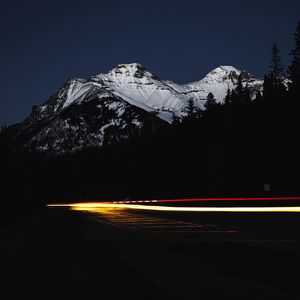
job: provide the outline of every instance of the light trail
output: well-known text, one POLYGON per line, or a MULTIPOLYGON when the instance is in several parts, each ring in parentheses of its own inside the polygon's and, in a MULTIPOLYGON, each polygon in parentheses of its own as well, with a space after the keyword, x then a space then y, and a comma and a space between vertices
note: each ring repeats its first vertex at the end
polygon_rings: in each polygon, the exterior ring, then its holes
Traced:
POLYGON ((171 203, 190 202, 194 202, 225 201, 300 201, 300 197, 296 196, 291 196, 293 197, 227 197, 205 198, 194 198, 172 199, 167 199, 145 200, 136 200, 116 201, 112 201, 112 203, 120 204, 127 203, 148 203, 146 202, 155 203, 171 203))
MULTIPOLYGON (((85 203, 86 205, 91 206, 98 205, 99 203, 112 204, 130 204, 153 203, 168 203, 201 202, 212 202, 225 201, 223 202, 229 201, 227 202, 235 201, 239 202, 240 201, 246 201, 250 202, 255 201, 300 201, 300 197, 298 196, 288 196, 284 197, 233 197, 211 198, 194 198, 172 199, 154 199, 148 200, 150 199, 138 200, 116 200, 101 202, 95 202, 85 203)), ((54 206, 59 206, 59 204, 54 204, 54 206)), ((66 204, 62 204, 63 207, 66 204)), ((50 206, 52 205, 47 205, 50 206)))
POLYGON ((292 212, 290 213, 300 212, 300 206, 274 207, 179 207, 163 206, 149 205, 133 204, 101 203, 93 202, 91 203, 85 203, 63 204, 51 204, 47 206, 52 207, 68 207, 74 210, 97 212, 101 211, 101 209, 121 209, 144 210, 155 211, 178 212, 233 212, 258 213, 262 212, 266 213, 279 212, 284 213, 292 212))

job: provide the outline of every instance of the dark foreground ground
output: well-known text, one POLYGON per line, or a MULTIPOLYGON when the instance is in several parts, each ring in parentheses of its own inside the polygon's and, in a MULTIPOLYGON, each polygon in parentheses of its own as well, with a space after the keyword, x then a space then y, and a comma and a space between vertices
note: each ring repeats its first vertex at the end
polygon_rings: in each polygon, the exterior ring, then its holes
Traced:
POLYGON ((300 267, 300 214, 188 214, 138 212, 123 210, 106 210, 99 213, 84 213, 55 208, 48 208, 31 216, 1 228, 0 237, 0 299, 170 299, 300 299, 299 273, 300 267))

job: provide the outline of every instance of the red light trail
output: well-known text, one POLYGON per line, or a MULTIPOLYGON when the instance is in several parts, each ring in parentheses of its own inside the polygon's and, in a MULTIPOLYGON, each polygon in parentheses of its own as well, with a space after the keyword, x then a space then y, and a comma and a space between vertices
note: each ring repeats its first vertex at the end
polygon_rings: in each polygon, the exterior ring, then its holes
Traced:
POLYGON ((232 197, 224 198, 226 197, 218 198, 193 198, 173 199, 169 199, 147 200, 136 200, 116 201, 112 201, 112 203, 117 203, 121 204, 128 203, 126 204, 137 203, 170 203, 191 202, 199 202, 220 201, 300 201, 300 197, 298 196, 293 196, 291 197, 232 197))

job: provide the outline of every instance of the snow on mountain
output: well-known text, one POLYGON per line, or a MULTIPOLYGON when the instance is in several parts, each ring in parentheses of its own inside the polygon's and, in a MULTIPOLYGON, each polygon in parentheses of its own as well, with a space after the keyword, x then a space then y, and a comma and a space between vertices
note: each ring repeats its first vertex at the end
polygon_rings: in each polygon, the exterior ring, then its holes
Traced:
POLYGON ((219 101, 222 101, 224 98, 228 89, 233 89, 237 82, 238 78, 241 73, 241 71, 233 67, 229 66, 221 66, 209 72, 202 80, 197 82, 186 84, 185 86, 189 93, 189 96, 200 99, 205 100, 207 96, 210 92, 214 94, 215 98, 219 101))
MULTIPOLYGON (((197 106, 203 109, 208 93, 213 93, 218 102, 222 102, 228 89, 233 89, 236 85, 240 74, 244 74, 244 85, 248 85, 256 91, 261 89, 262 85, 262 80, 256 80, 254 76, 230 66, 221 66, 211 71, 202 80, 191 83, 180 85, 170 81, 163 81, 157 76, 146 70, 144 66, 136 63, 130 64, 121 64, 107 73, 94 76, 87 80, 81 79, 73 79, 67 82, 61 90, 58 96, 59 99, 53 108, 53 112, 59 111, 67 107, 73 103, 79 103, 86 100, 91 94, 98 90, 102 91, 97 95, 99 98, 113 95, 124 100, 130 104, 143 109, 149 112, 156 112, 161 119, 171 122, 173 113, 180 115, 184 110, 189 99, 193 98, 197 106)), ((48 103, 40 108, 44 110, 48 103)))
POLYGON ((237 86, 238 79, 241 74, 243 81, 243 85, 251 88, 254 92, 262 90, 263 81, 257 79, 252 75, 246 72, 231 66, 220 66, 208 73, 204 78, 199 81, 194 82, 181 85, 176 84, 172 82, 165 82, 170 86, 176 90, 177 92, 185 95, 189 98, 192 98, 199 103, 200 108, 204 109, 203 106, 209 93, 213 93, 217 101, 218 102, 222 102, 226 95, 228 89, 232 90, 237 86))
POLYGON ((31 149, 33 148, 39 151, 44 151, 55 154, 59 154, 75 152, 85 148, 101 147, 107 145, 116 145, 126 140, 141 136, 146 131, 154 131, 156 126, 163 126, 162 121, 147 113, 130 105, 125 101, 111 97, 106 97, 101 99, 95 98, 81 104, 71 105, 61 113, 41 126, 37 133, 33 134, 29 139, 26 146, 31 149))
POLYGON ((179 93, 159 79, 159 78, 146 70, 145 67, 139 64, 120 64, 114 69, 113 69, 106 74, 101 74, 90 78, 94 82, 101 82, 115 95, 123 99, 129 103, 148 111, 157 111, 159 116, 164 120, 171 121, 173 112, 178 113, 182 111, 186 105, 188 98, 186 95, 179 93))
POLYGON ((96 147, 108 144, 114 144, 156 129, 164 125, 165 121, 171 124, 173 115, 183 115, 189 99, 193 98, 196 106, 203 109, 208 93, 212 92, 219 103, 223 100, 228 89, 234 89, 241 75, 244 84, 250 87, 254 94, 262 89, 263 81, 256 79, 253 75, 230 66, 221 66, 211 71, 200 81, 181 85, 170 81, 163 81, 157 76, 146 70, 144 66, 136 63, 131 64, 121 64, 107 73, 94 76, 86 80, 77 78, 70 79, 52 96, 44 104, 33 107, 31 115, 17 126, 13 127, 13 133, 16 143, 26 148, 55 153, 75 152, 85 147, 96 147))

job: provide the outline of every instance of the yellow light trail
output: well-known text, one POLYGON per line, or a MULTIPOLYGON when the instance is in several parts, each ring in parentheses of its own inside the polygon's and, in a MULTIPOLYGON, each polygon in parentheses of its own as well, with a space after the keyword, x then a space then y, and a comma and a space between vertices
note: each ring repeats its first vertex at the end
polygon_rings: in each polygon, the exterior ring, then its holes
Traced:
POLYGON ((152 205, 130 204, 101 203, 94 202, 92 203, 85 203, 63 204, 50 204, 46 206, 51 207, 68 207, 74 210, 89 211, 98 211, 102 208, 128 209, 139 210, 159 211, 174 212, 236 212, 247 212, 251 213, 262 212, 268 213, 277 212, 286 213, 290 212, 291 213, 300 212, 300 206, 273 207, 178 207, 164 206, 152 205))

